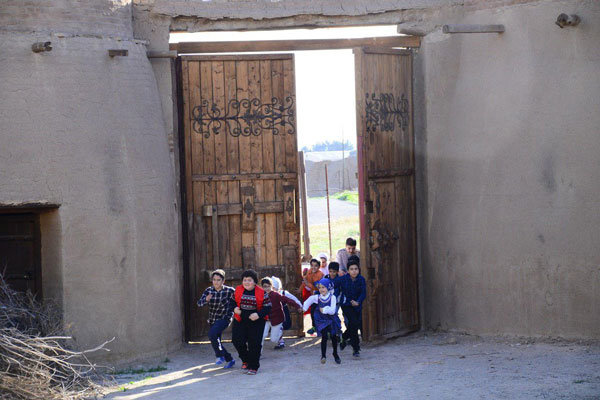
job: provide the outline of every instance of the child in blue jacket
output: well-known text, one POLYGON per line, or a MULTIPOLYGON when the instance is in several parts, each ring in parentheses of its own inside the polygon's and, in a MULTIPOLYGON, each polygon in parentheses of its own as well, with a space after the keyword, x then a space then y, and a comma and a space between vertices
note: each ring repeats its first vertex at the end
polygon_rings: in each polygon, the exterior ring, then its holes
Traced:
POLYGON ((360 357, 360 342, 358 334, 358 329, 362 330, 362 305, 366 297, 366 282, 360 273, 360 263, 359 258, 355 256, 351 256, 348 260, 348 273, 341 277, 340 282, 340 287, 342 302, 341 306, 344 316, 346 324, 346 329, 342 336, 342 341, 339 348, 343 350, 349 342, 353 349, 353 357, 360 357))

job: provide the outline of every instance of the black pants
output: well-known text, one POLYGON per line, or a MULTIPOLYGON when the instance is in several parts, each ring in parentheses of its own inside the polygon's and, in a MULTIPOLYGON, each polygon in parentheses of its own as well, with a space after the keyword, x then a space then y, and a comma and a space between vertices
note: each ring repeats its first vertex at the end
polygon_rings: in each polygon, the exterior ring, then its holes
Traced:
POLYGON ((346 329, 342 336, 343 340, 348 340, 354 351, 360 351, 360 342, 358 334, 358 330, 361 329, 362 321, 362 314, 358 308, 350 305, 343 305, 342 308, 343 313, 346 323, 346 329))
POLYGON ((259 362, 262 348, 262 340, 265 323, 265 319, 260 319, 256 321, 244 320, 241 322, 234 320, 232 327, 232 341, 237 351, 242 362, 247 363, 249 369, 258 370, 260 366, 259 362))
POLYGON ((225 319, 221 319, 214 322, 210 327, 208 334, 212 346, 216 357, 222 357, 228 362, 233 359, 229 352, 223 347, 221 340, 221 335, 224 330, 229 326, 230 321, 225 319))
POLYGON ((328 338, 331 339, 333 350, 333 355, 335 356, 337 355, 338 343, 338 336, 336 335, 332 335, 331 332, 331 326, 328 326, 322 330, 321 333, 322 336, 321 341, 321 357, 324 358, 326 357, 327 343, 328 338))

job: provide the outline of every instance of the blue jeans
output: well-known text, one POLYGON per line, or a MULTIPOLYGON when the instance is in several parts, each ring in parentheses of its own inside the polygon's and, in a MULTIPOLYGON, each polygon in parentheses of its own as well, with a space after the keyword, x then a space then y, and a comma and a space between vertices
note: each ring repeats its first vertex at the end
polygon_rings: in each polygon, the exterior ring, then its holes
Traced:
POLYGON ((228 362, 233 359, 231 355, 223 346, 221 340, 221 335, 224 330, 229 326, 230 320, 222 319, 214 322, 210 327, 208 334, 210 341, 215 353, 215 357, 223 357, 228 362))

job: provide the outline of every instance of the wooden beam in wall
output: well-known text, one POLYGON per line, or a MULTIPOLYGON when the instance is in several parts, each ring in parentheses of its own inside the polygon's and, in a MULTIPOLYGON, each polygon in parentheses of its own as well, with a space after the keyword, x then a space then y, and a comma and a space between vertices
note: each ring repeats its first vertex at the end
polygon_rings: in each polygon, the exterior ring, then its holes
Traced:
POLYGON ((409 48, 420 47, 420 38, 415 36, 392 36, 390 37, 378 37, 346 39, 321 39, 299 40, 278 40, 256 41, 231 41, 209 42, 183 42, 170 44, 170 50, 176 50, 179 54, 202 53, 227 53, 250 52, 283 51, 320 50, 343 49, 348 49, 356 47, 405 47, 409 48))

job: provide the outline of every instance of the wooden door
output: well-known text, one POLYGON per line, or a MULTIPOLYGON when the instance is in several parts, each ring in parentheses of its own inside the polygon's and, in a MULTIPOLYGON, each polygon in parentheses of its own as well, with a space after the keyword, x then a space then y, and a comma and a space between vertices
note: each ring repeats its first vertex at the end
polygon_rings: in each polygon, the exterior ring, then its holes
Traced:
POLYGON ((405 50, 360 48, 354 50, 355 58, 359 179, 360 193, 359 206, 361 230, 361 270, 367 280, 368 294, 367 305, 364 309, 363 336, 369 340, 377 336, 387 337, 404 334, 417 329, 419 324, 418 305, 416 242, 416 220, 412 86, 412 52, 405 50))
POLYGON ((0 214, 0 271, 8 285, 15 290, 23 292, 29 291, 40 299, 42 294, 41 279, 40 235, 39 218, 38 214, 0 214))
MULTIPOLYGON (((296 130, 294 62, 293 55, 279 55, 187 56, 180 58, 180 67, 182 102, 185 197, 187 216, 187 270, 184 278, 186 282, 186 334, 188 341, 197 339, 205 335, 207 310, 196 307, 196 302, 204 289, 210 285, 210 271, 220 267, 226 271, 227 284, 233 286, 240 283, 241 273, 248 268, 256 270, 260 277, 279 276, 287 290, 294 291, 300 286, 298 164, 296 130)), ((295 314, 293 329, 301 330, 301 319, 295 314)))

